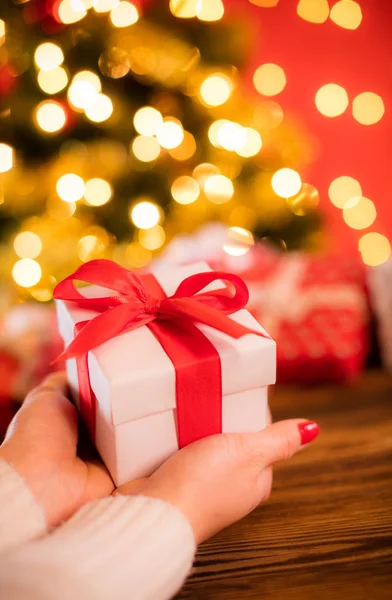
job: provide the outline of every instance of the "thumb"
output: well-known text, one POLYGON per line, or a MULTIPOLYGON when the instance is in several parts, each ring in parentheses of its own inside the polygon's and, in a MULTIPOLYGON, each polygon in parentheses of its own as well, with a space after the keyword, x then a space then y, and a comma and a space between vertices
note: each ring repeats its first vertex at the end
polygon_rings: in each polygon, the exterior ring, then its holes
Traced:
POLYGON ((318 436, 320 429, 317 423, 301 419, 292 419, 274 423, 253 437, 252 444, 252 452, 254 456, 258 455, 262 460, 264 468, 277 462, 291 458, 301 447, 309 443, 318 436))

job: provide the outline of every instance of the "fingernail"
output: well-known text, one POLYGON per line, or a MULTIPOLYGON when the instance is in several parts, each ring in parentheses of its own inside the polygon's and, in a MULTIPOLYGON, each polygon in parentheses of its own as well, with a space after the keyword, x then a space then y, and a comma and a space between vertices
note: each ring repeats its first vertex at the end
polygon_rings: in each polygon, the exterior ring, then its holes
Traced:
POLYGON ((320 429, 318 424, 314 422, 310 421, 305 421, 307 422, 300 423, 298 426, 301 438, 301 446, 309 443, 313 440, 319 435, 320 429))

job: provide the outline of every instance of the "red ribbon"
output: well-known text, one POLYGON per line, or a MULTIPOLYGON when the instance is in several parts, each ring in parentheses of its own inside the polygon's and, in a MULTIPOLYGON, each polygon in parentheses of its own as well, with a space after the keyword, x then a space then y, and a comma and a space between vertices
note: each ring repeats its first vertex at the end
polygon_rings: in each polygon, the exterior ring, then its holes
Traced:
POLYGON ((94 440, 96 401, 90 385, 87 357, 89 351, 117 336, 146 325, 158 340, 174 365, 176 374, 177 419, 179 446, 182 447, 196 440, 222 431, 222 383, 220 357, 214 346, 194 324, 201 323, 210 326, 236 339, 250 333, 263 335, 230 319, 229 315, 246 306, 249 295, 246 284, 237 275, 220 272, 208 272, 196 274, 184 279, 172 296, 167 297, 155 277, 149 274, 139 277, 134 273, 108 260, 100 259, 85 263, 72 274, 57 285, 54 291, 54 298, 72 302, 79 307, 96 311, 98 315, 75 326, 75 337, 57 360, 77 358, 81 412, 94 440), (114 291, 116 295, 97 298, 86 298, 74 287, 75 280, 97 285, 114 291), (228 282, 235 288, 231 296, 227 289, 200 293, 207 285, 216 280, 228 282))

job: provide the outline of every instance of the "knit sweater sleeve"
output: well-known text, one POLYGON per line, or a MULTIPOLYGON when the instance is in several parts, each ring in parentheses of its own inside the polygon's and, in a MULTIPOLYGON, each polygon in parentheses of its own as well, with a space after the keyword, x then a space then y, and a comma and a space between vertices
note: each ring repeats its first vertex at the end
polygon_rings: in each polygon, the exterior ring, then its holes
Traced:
POLYGON ((17 472, 5 461, 0 458, 0 553, 1 553, 32 539, 40 536, 46 533, 46 524, 43 511, 37 503, 23 480, 17 472))
POLYGON ((121 600, 165 600, 172 597, 179 589, 190 571, 196 547, 193 532, 187 520, 176 508, 162 501, 142 496, 127 497, 118 495, 91 503, 80 510, 66 523, 44 538, 33 541, 10 552, 0 562, 0 597, 22 600, 73 600, 78 597, 87 600, 103 600, 109 598, 121 600))

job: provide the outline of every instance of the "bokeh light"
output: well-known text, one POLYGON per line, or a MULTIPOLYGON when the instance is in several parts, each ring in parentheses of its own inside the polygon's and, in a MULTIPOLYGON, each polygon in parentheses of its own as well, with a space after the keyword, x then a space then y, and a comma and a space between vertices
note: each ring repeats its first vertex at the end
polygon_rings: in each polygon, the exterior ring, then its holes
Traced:
POLYGON ((192 174, 194 179, 198 181, 200 187, 204 189, 205 182, 210 176, 214 175, 219 174, 219 168, 214 165, 210 163, 201 163, 195 167, 192 174))
POLYGON ((189 176, 179 176, 173 183, 171 187, 171 194, 175 201, 181 204, 189 204, 195 202, 199 196, 200 190, 198 182, 193 178, 189 176))
POLYGON ((111 100, 106 94, 100 93, 94 96, 92 100, 85 108, 85 113, 88 119, 94 122, 98 123, 103 122, 110 118, 112 114, 113 110, 113 105, 111 100))
POLYGON ((37 284, 40 280, 42 276, 42 271, 40 266, 38 262, 30 258, 23 258, 15 263, 12 270, 12 275, 15 281, 18 285, 22 287, 27 288, 31 287, 37 284))
POLYGON ((13 157, 14 151, 12 147, 8 144, 0 143, 0 174, 8 171, 12 168, 13 164, 13 157))
POLYGON ((331 182, 328 192, 329 197, 332 203, 337 207, 343 209, 349 200, 355 197, 362 197, 362 191, 360 183, 355 179, 349 176, 340 176, 331 182))
POLYGON ((253 77, 253 82, 256 89, 259 93, 268 96, 273 96, 279 94, 284 88, 286 84, 286 78, 284 70, 278 65, 271 63, 266 63, 257 68, 253 77))
POLYGON ((247 140, 246 135, 245 129, 239 124, 231 121, 227 121, 222 124, 219 128, 217 137, 219 146, 227 150, 232 151, 236 151, 245 145, 247 140))
POLYGON ((15 237, 13 246, 16 253, 20 258, 35 258, 41 253, 42 249, 42 243, 40 237, 35 233, 30 231, 26 231, 20 233, 15 237))
POLYGON ((378 95, 372 92, 363 92, 354 98, 352 106, 353 117, 360 123, 364 125, 372 125, 381 120, 384 114, 385 110, 384 104, 382 98, 378 95))
POLYGON ((170 149, 174 148, 180 145, 184 138, 184 132, 182 126, 178 120, 172 119, 165 119, 156 132, 156 136, 159 143, 163 148, 170 149))
POLYGON ((319 193, 317 189, 312 185, 307 183, 303 183, 300 190, 296 195, 289 198, 287 200, 288 205, 293 214, 300 216, 304 216, 309 214, 315 211, 319 205, 320 199, 319 193))
POLYGON ((6 26, 4 20, 0 19, 0 47, 5 41, 6 26))
POLYGON ((109 182, 103 179, 99 178, 92 178, 86 182, 84 192, 84 196, 88 204, 92 206, 101 206, 107 203, 111 199, 113 192, 112 188, 109 182))
POLYGON ((139 231, 138 238, 143 247, 151 251, 156 250, 164 244, 165 240, 165 234, 164 230, 159 224, 149 229, 143 229, 139 231))
POLYGON ((67 86, 68 80, 68 76, 66 71, 63 67, 59 66, 51 70, 41 70, 38 74, 37 78, 38 84, 43 91, 48 94, 55 94, 59 92, 67 86))
POLYGON ((303 19, 312 23, 324 23, 328 19, 329 13, 329 5, 327 0, 299 0, 297 7, 297 14, 303 19))
POLYGON ((360 238, 358 247, 364 263, 369 266, 375 267, 387 261, 391 255, 391 245, 386 236, 376 232, 368 232, 360 238))
POLYGON ((344 113, 348 105, 349 101, 346 90, 342 86, 331 83, 323 86, 317 91, 315 98, 316 107, 323 116, 330 117, 336 117, 344 113))
POLYGON ((146 136, 151 136, 156 134, 159 128, 163 124, 163 119, 162 115, 160 111, 150 106, 146 106, 141 108, 135 113, 133 122, 136 130, 139 134, 146 136))
POLYGON ((357 29, 361 23, 362 19, 362 13, 360 5, 356 2, 352 0, 340 0, 333 5, 330 13, 330 17, 333 22, 343 28, 353 30, 357 29))
POLYGON ((132 151, 137 159, 143 162, 150 162, 155 160, 160 156, 161 148, 156 138, 152 136, 139 135, 133 140, 132 147, 132 151))
POLYGON ((120 28, 127 27, 137 22, 139 17, 138 11, 135 5, 127 1, 121 1, 111 9, 110 16, 111 21, 114 26, 120 28))
POLYGON ((39 45, 36 50, 34 54, 34 59, 36 66, 40 69, 44 71, 50 71, 62 64, 64 60, 64 56, 63 52, 59 46, 53 43, 46 42, 39 45))
POLYGON ((59 178, 56 184, 56 190, 59 197, 64 201, 68 203, 76 202, 82 198, 84 194, 85 190, 85 184, 83 179, 79 176, 73 173, 69 173, 64 175, 59 178))
POLYGON ((242 157, 246 158, 254 156, 259 153, 262 147, 262 140, 260 134, 254 128, 244 127, 243 131, 245 135, 245 142, 241 146, 236 149, 237 154, 242 157))
POLYGON ((260 7, 264 7, 269 8, 277 6, 279 0, 249 0, 251 4, 253 4, 260 7))
POLYGON ((130 267, 135 269, 143 267, 149 263, 152 259, 152 255, 151 251, 146 248, 139 242, 131 242, 127 247, 125 251, 125 258, 127 263, 130 267))
POLYGON ((282 123, 284 116, 283 110, 281 106, 276 102, 269 100, 260 103, 256 108, 254 112, 254 124, 258 127, 263 130, 271 130, 276 128, 282 123))
POLYGON ((79 257, 82 262, 86 262, 93 259, 99 258, 103 255, 105 248, 105 244, 104 240, 97 236, 98 235, 88 234, 79 239, 77 246, 78 254, 79 257))
POLYGON ((215 73, 215 74, 208 76, 202 83, 200 87, 200 95, 205 104, 212 106, 218 106, 224 104, 229 98, 232 92, 233 86, 231 79, 227 76, 221 73, 215 73))
POLYGON ((79 21, 85 17, 87 13, 85 6, 81 0, 62 0, 58 7, 58 19, 64 24, 70 24, 75 23, 79 21))
POLYGON ((294 170, 290 168, 283 168, 274 173, 271 182, 272 188, 277 195, 283 198, 289 198, 296 195, 300 191, 302 184, 301 178, 299 174, 294 170))
POLYGON ((209 126, 208 133, 209 140, 213 146, 218 147, 216 148, 221 148, 218 137, 219 131, 222 125, 226 123, 230 123, 230 121, 226 119, 220 119, 215 121, 209 126))
POLYGON ((370 199, 363 197, 350 199, 343 209, 343 218, 347 225, 352 228, 357 230, 364 229, 372 225, 376 218, 377 214, 374 203, 370 199))
POLYGON ((61 130, 66 123, 66 114, 64 109, 60 103, 51 100, 47 100, 39 104, 35 112, 35 118, 38 125, 45 133, 55 133, 61 130))
POLYGON ((193 156, 197 148, 195 139, 193 135, 188 131, 184 131, 184 136, 183 140, 180 145, 175 148, 168 150, 169 154, 174 158, 179 161, 183 161, 187 160, 193 156))
POLYGON ((96 96, 97 96, 97 92, 93 85, 87 81, 78 80, 80 81, 73 81, 70 86, 67 93, 68 99, 70 103, 73 108, 80 109, 84 110, 91 104, 96 96))
POLYGON ((232 181, 226 176, 219 174, 209 176, 205 181, 204 186, 204 191, 208 199, 212 202, 216 204, 220 204, 229 201, 232 197, 234 193, 234 187, 232 181))
POLYGON ((155 203, 148 200, 144 200, 135 204, 131 209, 130 215, 131 219, 135 226, 141 229, 149 229, 155 226, 160 222, 161 218, 161 212, 159 208, 155 203))
POLYGON ((170 10, 175 17, 182 18, 192 18, 197 16, 197 7, 200 0, 170 0, 170 10))
POLYGON ((224 6, 222 0, 198 0, 197 4, 196 9, 197 16, 200 20, 210 22, 219 20, 223 17, 224 13, 224 6))
POLYGON ((111 11, 115 6, 119 4, 119 0, 92 0, 92 5, 94 9, 97 13, 103 13, 111 11))
POLYGON ((223 248, 226 253, 232 256, 242 256, 249 252, 249 251, 254 244, 254 239, 252 233, 246 229, 239 227, 233 226, 235 227, 230 227, 227 233, 227 239, 224 243, 223 248))
POLYGON ((88 70, 82 70, 75 74, 73 78, 73 82, 84 81, 90 83, 98 94, 102 88, 101 83, 99 76, 95 72, 88 70))

